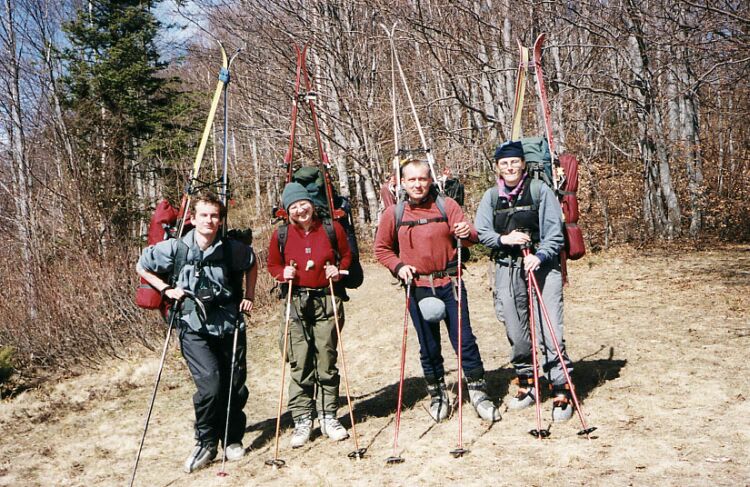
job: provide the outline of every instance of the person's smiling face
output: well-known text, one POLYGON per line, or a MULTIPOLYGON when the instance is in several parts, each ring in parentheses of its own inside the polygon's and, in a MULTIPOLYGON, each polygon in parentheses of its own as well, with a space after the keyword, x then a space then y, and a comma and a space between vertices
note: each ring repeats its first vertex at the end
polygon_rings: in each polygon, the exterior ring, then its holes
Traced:
POLYGON ((521 180, 526 169, 526 163, 521 157, 508 157, 499 159, 496 162, 496 172, 498 176, 502 178, 507 186, 512 187, 516 186, 521 180))

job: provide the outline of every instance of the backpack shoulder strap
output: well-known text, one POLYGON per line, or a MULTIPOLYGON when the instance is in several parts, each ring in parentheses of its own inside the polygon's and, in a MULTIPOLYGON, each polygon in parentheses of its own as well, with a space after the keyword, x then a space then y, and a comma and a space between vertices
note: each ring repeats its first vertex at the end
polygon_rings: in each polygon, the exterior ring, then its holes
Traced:
POLYGON ((223 247, 223 261, 230 273, 233 273, 234 269, 233 265, 234 263, 233 249, 232 249, 229 238, 224 238, 222 242, 223 247))
POLYGON ((285 255, 284 253, 287 240, 288 232, 288 223, 284 223, 278 227, 277 232, 277 237, 279 249, 281 257, 282 263, 285 263, 285 255))
POLYGON ((406 202, 403 199, 396 204, 395 213, 394 237, 395 241, 397 238, 398 229, 401 225, 403 218, 403 216, 405 209, 406 202))
POLYGON ((174 286, 178 279, 181 271, 187 262, 187 258, 189 250, 188 246, 180 239, 176 239, 176 250, 173 269, 170 278, 169 286, 174 286))
POLYGON ((494 211, 497 207, 499 196, 499 191, 497 185, 494 185, 490 190, 491 202, 491 206, 493 210, 494 211))
POLYGON ((441 194, 440 194, 435 198, 436 204, 442 216, 445 220, 447 223, 448 219, 447 214, 445 208, 445 200, 443 195, 441 194))
POLYGON ((530 187, 532 202, 532 211, 537 211, 540 205, 541 191, 541 185, 544 183, 540 180, 535 178, 530 181, 530 187))
POLYGON ((243 281, 244 271, 236 271, 234 268, 234 254, 231 242, 232 239, 224 237, 223 242, 223 257, 222 255, 223 262, 228 271, 227 282, 231 288, 233 298, 238 300, 238 303, 242 298, 243 281))
POLYGON ((330 242, 333 252, 338 263, 340 260, 340 256, 338 248, 338 241, 335 229, 333 225, 333 220, 327 217, 322 219, 322 224, 324 228, 330 242))

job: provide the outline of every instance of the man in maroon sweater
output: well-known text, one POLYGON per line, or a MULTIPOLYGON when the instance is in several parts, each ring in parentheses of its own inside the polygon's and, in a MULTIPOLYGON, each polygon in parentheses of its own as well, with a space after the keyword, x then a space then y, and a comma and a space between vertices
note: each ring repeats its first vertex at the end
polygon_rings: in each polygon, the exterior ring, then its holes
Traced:
MULTIPOLYGON (((438 422, 448 417, 450 404, 446 389, 440 339, 440 321, 445 321, 451 343, 455 352, 458 344, 458 302, 454 284, 457 268, 457 253, 455 239, 460 238, 466 246, 478 242, 477 231, 465 218, 460 206, 451 198, 441 198, 445 214, 440 211, 428 163, 424 160, 411 158, 401 169, 401 181, 409 200, 387 208, 381 217, 375 240, 375 254, 379 262, 404 282, 412 282, 413 288, 409 311, 420 342, 420 359, 431 400, 430 415, 438 422), (404 208, 400 224, 396 229, 397 212, 404 208)), ((461 284, 462 300, 462 363, 472 404, 482 419, 492 422, 500 419, 500 414, 486 393, 483 365, 470 321, 466 288, 461 284)))

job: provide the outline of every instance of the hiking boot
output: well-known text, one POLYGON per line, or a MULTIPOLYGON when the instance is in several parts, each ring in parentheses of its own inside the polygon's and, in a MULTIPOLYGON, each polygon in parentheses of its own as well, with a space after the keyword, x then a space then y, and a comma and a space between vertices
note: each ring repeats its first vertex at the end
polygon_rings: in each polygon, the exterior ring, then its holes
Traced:
POLYGON ((246 454, 246 450, 240 442, 229 444, 224 450, 224 452, 227 461, 235 461, 239 460, 246 454))
POLYGON ((430 405, 429 412, 434 421, 438 423, 447 418, 450 412, 451 407, 444 380, 440 379, 438 383, 428 384, 427 386, 428 392, 432 399, 430 405))
POLYGON ((555 385, 551 386, 553 397, 552 420, 556 422, 562 422, 567 421, 573 416, 573 405, 568 383, 563 385, 555 385))
POLYGON ((467 381, 467 386, 471 403, 475 409, 479 417, 488 422, 495 422, 501 420, 501 415, 489 397, 486 392, 486 383, 484 379, 480 379, 475 381, 467 381))
POLYGON ((322 435, 326 436, 335 441, 341 441, 348 438, 349 436, 348 432, 336 417, 335 413, 321 413, 319 418, 321 433, 322 435))
POLYGON ((513 410, 518 410, 527 408, 535 403, 535 396, 534 381, 533 377, 518 376, 514 382, 518 382, 518 389, 516 395, 512 398, 510 400, 508 404, 508 409, 513 410))
POLYGON ((313 422, 312 421, 311 415, 304 415, 294 420, 295 424, 295 427, 289 444, 291 448, 297 448, 301 447, 309 441, 311 434, 313 422))
POLYGON ((212 461, 214 460, 217 455, 217 441, 199 441, 188 458, 186 460, 184 464, 184 470, 187 474, 193 472, 208 465, 212 461))

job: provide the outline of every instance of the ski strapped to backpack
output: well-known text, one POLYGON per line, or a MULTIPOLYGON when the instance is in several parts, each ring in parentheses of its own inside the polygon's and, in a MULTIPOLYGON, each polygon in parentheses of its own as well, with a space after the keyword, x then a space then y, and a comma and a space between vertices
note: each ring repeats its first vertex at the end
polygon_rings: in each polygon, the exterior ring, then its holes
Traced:
MULTIPOLYGON (((315 105, 317 95, 314 91, 306 66, 306 58, 309 42, 301 48, 293 43, 296 54, 296 75, 291 118, 290 139, 288 148, 284 158, 284 163, 286 170, 286 184, 293 181, 301 184, 307 190, 326 231, 336 258, 336 266, 340 263, 337 238, 332 221, 338 221, 344 228, 351 251, 352 259, 348 272, 336 285, 341 290, 342 288, 353 289, 361 286, 364 276, 360 261, 357 240, 348 199, 335 193, 330 175, 330 162, 328 156, 324 150, 315 105), (293 161, 298 109, 299 102, 306 102, 310 111, 319 157, 318 167, 303 167, 294 172, 293 161), (305 89, 304 93, 299 92, 303 81, 305 89)), ((288 223, 283 223, 278 230, 280 249, 283 259, 288 223)), ((288 213, 282 208, 276 208, 273 215, 277 220, 288 221, 288 213)))
POLYGON ((385 31, 388 37, 391 49, 392 73, 392 106, 394 129, 394 145, 395 147, 393 164, 397 180, 397 187, 400 187, 400 168, 403 164, 403 160, 400 156, 405 152, 414 152, 404 150, 399 147, 398 127, 399 126, 396 106, 396 89, 395 72, 398 71, 406 97, 410 106, 410 110, 413 120, 418 132, 422 148, 420 149, 425 155, 430 169, 430 173, 433 181, 437 186, 439 193, 443 194, 444 190, 443 183, 437 176, 434 157, 427 143, 423 128, 420 122, 407 80, 398 56, 394 40, 395 29, 397 24, 395 22, 390 30, 384 24, 380 24, 382 29, 385 31))
MULTIPOLYGON (((228 57, 223 45, 218 41, 222 59, 222 65, 219 71, 217 84, 191 172, 188 178, 183 192, 179 209, 175 209, 167 200, 162 200, 155 209, 150 222, 147 240, 149 246, 171 238, 181 238, 187 231, 186 222, 189 218, 188 210, 192 195, 201 189, 217 184, 221 186, 219 191, 222 203, 226 206, 228 198, 228 173, 227 169, 228 141, 228 103, 227 94, 230 77, 229 68, 241 49, 237 50, 231 58, 228 57), (200 181, 198 177, 222 92, 224 96, 224 156, 222 177, 219 181, 209 182, 200 181)), ((165 317, 169 306, 165 297, 141 278, 139 286, 136 291, 135 301, 138 306, 145 309, 159 309, 165 317)), ((172 287, 177 276, 161 275, 172 287)), ((251 237, 251 232, 247 230, 234 234, 251 237)), ((226 237, 226 219, 222 223, 222 235, 226 237)))
MULTIPOLYGON (((529 61, 529 50, 518 41, 520 56, 517 78, 511 139, 522 141, 528 174, 535 180, 541 180, 554 190, 560 204, 564 223, 565 246, 560 256, 564 274, 566 274, 566 259, 577 260, 585 254, 585 245, 582 233, 577 224, 579 218, 577 197, 578 177, 578 161, 574 156, 567 154, 557 155, 553 135, 549 103, 544 82, 541 58, 545 34, 541 33, 535 41, 533 48, 533 59, 529 61), (545 133, 544 137, 533 137, 521 138, 521 124, 524 96, 526 87, 527 71, 530 67, 534 69, 538 99, 541 106, 544 121, 545 133)), ((493 200, 493 209, 497 203, 493 200)))

